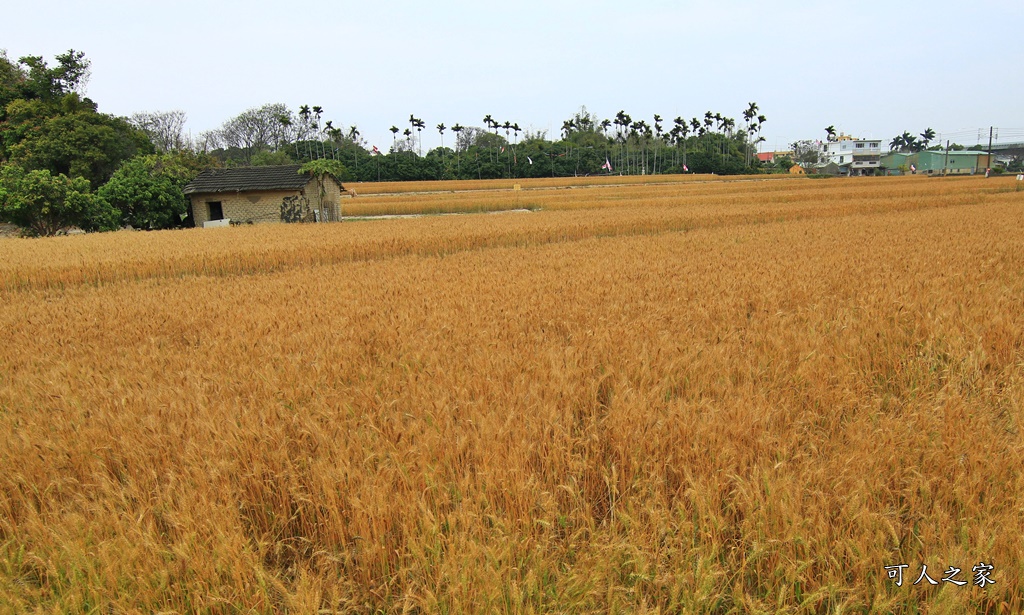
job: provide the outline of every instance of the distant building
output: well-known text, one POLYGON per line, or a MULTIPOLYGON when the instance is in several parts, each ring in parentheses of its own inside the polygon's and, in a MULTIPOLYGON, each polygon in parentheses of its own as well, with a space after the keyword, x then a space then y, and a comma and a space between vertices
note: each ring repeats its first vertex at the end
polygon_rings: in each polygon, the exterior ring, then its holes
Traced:
POLYGON ((986 168, 990 168, 989 155, 985 152, 968 150, 954 151, 945 151, 925 150, 914 154, 911 158, 911 164, 915 165, 917 174, 937 175, 966 174, 984 173, 986 168))
POLYGON ((886 175, 911 174, 938 175, 957 175, 983 173, 989 166, 989 155, 985 152, 969 150, 952 151, 938 150, 926 150, 919 152, 912 153, 902 152, 890 152, 881 158, 881 167, 886 175))
POLYGON ((818 175, 830 175, 837 176, 842 174, 839 166, 834 162, 829 161, 823 162, 817 164, 812 167, 805 169, 810 173, 818 175))
POLYGON ((794 160, 794 152, 790 150, 788 151, 760 152, 757 155, 758 160, 764 163, 773 163, 786 157, 794 160))
POLYGON ((901 152, 890 152, 880 157, 880 164, 879 168, 881 172, 887 175, 899 175, 905 173, 910 173, 910 158, 913 154, 901 152))
POLYGON ((340 201, 344 187, 332 177, 326 176, 322 185, 313 175, 299 173, 300 165, 244 167, 221 169, 209 169, 201 173, 183 189, 190 199, 191 213, 196 226, 217 225, 218 220, 246 223, 271 222, 327 221, 340 219, 340 201))
POLYGON ((823 152, 824 160, 835 164, 839 170, 838 174, 854 176, 865 175, 873 175, 880 165, 881 151, 881 140, 869 140, 859 139, 846 135, 840 135, 836 141, 823 143, 823 152))

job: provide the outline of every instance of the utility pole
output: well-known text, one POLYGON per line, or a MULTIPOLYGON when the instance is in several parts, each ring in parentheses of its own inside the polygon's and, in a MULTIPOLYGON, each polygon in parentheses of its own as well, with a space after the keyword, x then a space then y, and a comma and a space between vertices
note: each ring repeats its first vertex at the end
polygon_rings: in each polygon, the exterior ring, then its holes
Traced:
POLYGON ((985 176, 988 178, 990 174, 990 172, 992 165, 992 142, 994 127, 990 126, 990 131, 988 149, 987 157, 986 170, 985 176))
POLYGON ((947 174, 948 165, 948 161, 950 142, 948 139, 945 150, 945 156, 943 170, 943 177, 947 174))

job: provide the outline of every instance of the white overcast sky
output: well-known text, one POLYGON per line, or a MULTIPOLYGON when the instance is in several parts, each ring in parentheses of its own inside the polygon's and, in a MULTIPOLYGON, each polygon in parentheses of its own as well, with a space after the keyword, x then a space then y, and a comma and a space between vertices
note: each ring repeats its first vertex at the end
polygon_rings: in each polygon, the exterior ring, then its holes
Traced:
POLYGON ((583 105, 603 119, 623 109, 635 119, 691 117, 711 110, 741 120, 748 102, 755 101, 766 116, 764 149, 781 149, 796 139, 821 139, 828 124, 853 136, 888 139, 905 130, 920 134, 927 126, 966 145, 976 143, 979 128, 996 125, 1004 142, 1024 133, 1024 1, 918 1, 800 2, 721 0, 717 2, 520 0, 516 2, 394 0, 275 2, 266 1, 95 2, 55 0, 43 3, 11 0, 0 14, 0 46, 12 60, 27 54, 52 57, 70 48, 84 51, 93 64, 87 94, 106 112, 124 116, 139 111, 185 110, 192 134, 214 128, 248 108, 273 103, 321 105, 336 126, 356 124, 368 143, 385 149, 391 142, 390 125, 407 128, 410 113, 425 120, 424 149, 438 145, 437 123, 481 126, 485 114, 557 137, 562 123, 583 105))

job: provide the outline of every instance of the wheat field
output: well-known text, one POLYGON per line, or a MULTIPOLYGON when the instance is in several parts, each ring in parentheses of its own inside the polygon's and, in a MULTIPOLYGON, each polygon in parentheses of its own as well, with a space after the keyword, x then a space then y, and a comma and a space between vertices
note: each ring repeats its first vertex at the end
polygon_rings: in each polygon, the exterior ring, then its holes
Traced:
MULTIPOLYGON (((36 613, 579 613, 1017 613, 1024 609, 1024 440, 1024 197, 1011 178, 873 178, 861 180, 716 181, 488 191, 496 205, 531 197, 535 211, 300 225, 0 240, 0 611, 36 613), (976 584, 972 566, 991 564, 993 585, 976 584), (950 566, 959 567, 963 587, 942 580, 950 566), (907 565, 899 587, 884 567, 907 565), (914 583, 923 564, 936 584, 914 583)), ((461 195, 445 188, 435 193, 388 196, 408 211, 459 210, 461 195)))

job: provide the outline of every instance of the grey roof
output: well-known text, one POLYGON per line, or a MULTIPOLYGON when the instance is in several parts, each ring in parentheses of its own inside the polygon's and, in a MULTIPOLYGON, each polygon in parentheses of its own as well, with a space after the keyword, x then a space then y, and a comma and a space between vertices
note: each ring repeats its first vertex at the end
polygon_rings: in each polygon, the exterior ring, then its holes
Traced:
POLYGON ((300 190, 312 179, 306 174, 299 174, 300 165, 241 167, 218 169, 208 169, 202 172, 182 190, 185 194, 273 190, 300 190))

